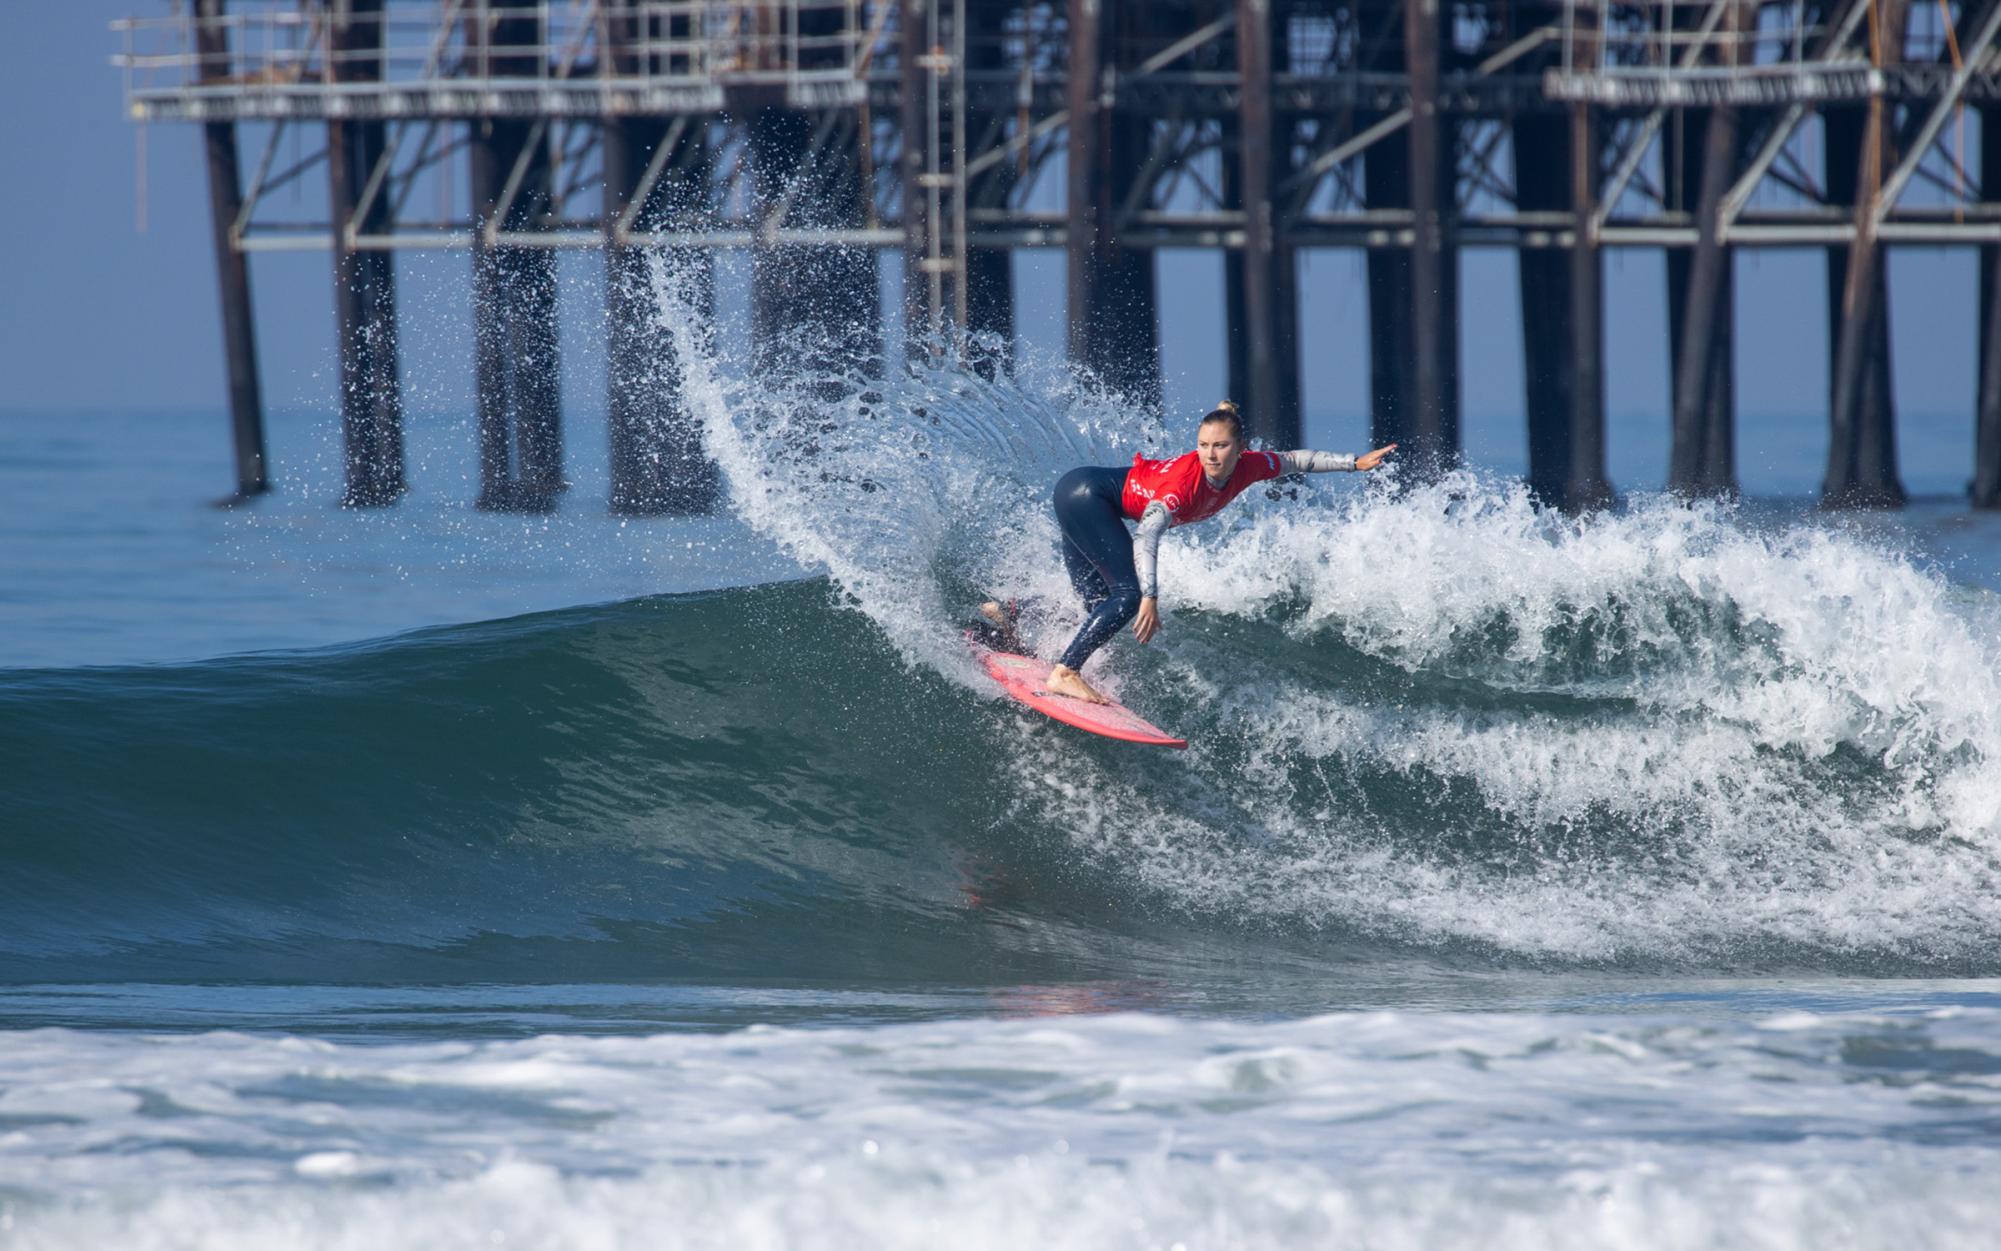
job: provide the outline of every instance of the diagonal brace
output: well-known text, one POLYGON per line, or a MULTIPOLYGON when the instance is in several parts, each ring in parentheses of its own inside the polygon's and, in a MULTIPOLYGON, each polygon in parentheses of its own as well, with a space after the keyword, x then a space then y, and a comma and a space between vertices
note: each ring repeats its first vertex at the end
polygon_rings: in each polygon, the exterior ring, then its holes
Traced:
POLYGON ((1906 188, 1917 166, 1931 147, 1947 117, 1963 96, 1965 89, 2001 30, 2001 0, 1988 0, 1987 9, 1966 48, 1961 61, 1915 138, 1879 194, 1873 216, 1873 226, 1880 227, 1906 188))

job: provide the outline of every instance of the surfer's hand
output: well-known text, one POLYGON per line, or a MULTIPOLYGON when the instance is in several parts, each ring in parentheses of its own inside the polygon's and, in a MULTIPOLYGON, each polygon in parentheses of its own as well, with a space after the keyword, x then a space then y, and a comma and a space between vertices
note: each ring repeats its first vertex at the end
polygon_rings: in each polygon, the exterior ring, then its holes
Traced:
POLYGON ((1133 634, 1140 643, 1145 644, 1157 633, 1159 626, 1157 600, 1152 597, 1146 597, 1141 600, 1141 604, 1133 624, 1133 634))
POLYGON ((1370 471, 1376 469, 1390 453, 1394 451, 1398 445, 1393 443, 1362 455, 1357 458, 1355 465, 1356 471, 1370 471))

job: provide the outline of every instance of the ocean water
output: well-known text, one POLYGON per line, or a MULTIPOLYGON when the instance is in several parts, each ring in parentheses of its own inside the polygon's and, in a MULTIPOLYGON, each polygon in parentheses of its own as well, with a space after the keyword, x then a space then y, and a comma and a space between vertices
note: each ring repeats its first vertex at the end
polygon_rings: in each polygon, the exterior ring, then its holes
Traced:
POLYGON ((1164 546, 1165 630, 1151 647, 1114 644, 1093 675, 1194 745, 1167 755, 1087 738, 997 700, 964 652, 959 624, 986 589, 1042 599, 1044 647, 1074 624, 1041 496, 1061 469, 1175 447, 1182 437, 1033 358, 1012 378, 882 367, 787 383, 706 352, 663 268, 654 294, 730 500, 715 519, 608 518, 600 435, 573 429, 574 492, 546 519, 476 514, 463 416, 412 419, 413 496, 380 514, 340 511, 333 431, 307 414, 273 422, 283 490, 247 509, 215 511, 221 438, 214 414, 7 415, 0 433, 0 1247, 1888 1248, 1992 1246, 2001 1196, 2001 523, 1940 496, 1895 517, 1824 517, 1791 495, 1691 507, 1642 493, 1589 520, 1540 513, 1508 477, 1472 470, 1429 486, 1337 475, 1251 498, 1164 546))

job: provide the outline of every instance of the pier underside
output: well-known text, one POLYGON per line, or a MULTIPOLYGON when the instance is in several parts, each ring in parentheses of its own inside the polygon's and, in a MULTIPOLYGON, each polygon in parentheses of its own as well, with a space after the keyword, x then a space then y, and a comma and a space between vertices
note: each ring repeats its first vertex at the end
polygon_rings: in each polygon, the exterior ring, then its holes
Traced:
POLYGON ((389 503, 403 489, 393 253, 408 248, 469 248, 475 256, 483 505, 546 509, 564 485, 552 266, 558 248, 605 252, 614 509, 639 513, 707 508, 715 485, 663 360, 673 351, 648 316, 648 255, 669 254, 708 301, 717 251, 750 251, 754 351, 773 367, 829 370, 882 359, 880 253, 902 254, 906 351, 928 357, 959 341, 980 369, 1005 368, 1014 320, 1011 255, 1018 248, 1063 248, 1072 358, 1147 411, 1161 403, 1156 254, 1163 247, 1221 249, 1230 386, 1260 439, 1292 444, 1300 432, 1299 250, 1335 247, 1366 251, 1373 430, 1426 472, 1460 456, 1460 341, 1487 331, 1458 286, 1464 247, 1518 250, 1530 484, 1543 500, 1572 511, 1606 503, 1603 249, 1658 246, 1669 256, 1671 490, 1702 497, 1735 492, 1734 256, 1745 248, 1818 248, 1827 255, 1830 443, 1823 497, 1835 506, 1899 504, 1886 257, 1902 245, 1959 246, 1980 258, 1980 353, 1972 498, 2001 504, 2001 173, 2001 125, 1966 127, 2001 110, 2001 0, 1550 4, 1497 8, 1455 0, 1020 3, 1016 0, 802 0, 748 5, 666 0, 465 0, 445 7, 388 0, 203 0, 188 13, 123 22, 130 114, 140 122, 197 121, 207 134, 241 493, 264 480, 246 256, 264 249, 327 248, 334 256, 351 504, 389 503), (465 160, 471 194, 417 213, 411 190, 465 160), (287 217, 281 186, 324 176, 329 217, 287 217), (325 134, 319 155, 282 163, 302 134, 325 134), (234 153, 262 149, 246 186, 234 153))

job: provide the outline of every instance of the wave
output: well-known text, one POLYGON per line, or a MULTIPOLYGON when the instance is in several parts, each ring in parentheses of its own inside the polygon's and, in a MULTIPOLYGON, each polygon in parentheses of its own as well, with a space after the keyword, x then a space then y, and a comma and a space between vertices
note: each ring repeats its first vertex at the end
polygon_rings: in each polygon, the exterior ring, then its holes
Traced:
MULTIPOLYGON (((2001 915, 1992 903, 2001 833, 2001 622, 1994 595, 1951 584, 1870 536, 1656 496, 1578 521, 1540 510, 1521 486, 1464 471, 1423 486, 1389 472, 1273 488, 1165 545, 1161 572, 1176 617, 1162 646, 1114 649, 1096 676, 1201 743, 1183 771, 1078 764, 1062 739, 1032 740, 1013 810, 1184 909, 1233 921, 1573 961, 1860 959, 1977 962, 2001 915)), ((861 362, 849 378, 773 379, 720 356, 699 338, 671 266, 652 272, 661 328, 677 337, 687 390, 741 516, 799 557, 820 563, 912 668, 981 688, 953 637, 947 605, 993 589, 1050 605, 1067 602, 1045 490, 1064 468, 1183 445, 1165 428, 1068 370, 1035 360, 991 379, 974 370, 861 362)), ((1040 631, 1052 654, 1075 622, 1058 611, 1040 631)))
POLYGON ((827 579, 655 598, 403 635, 371 644, 162 667, 0 672, 0 830, 0 977, 364 979, 815 978, 956 984, 1281 966, 1304 975, 1357 952, 1557 964, 1945 972, 2001 970, 2001 611, 1993 594, 1951 582, 1863 535, 1650 496, 1583 520, 1542 512, 1518 486, 1462 472, 1429 484, 1337 475, 1257 493, 1163 547, 1166 629, 1151 647, 1108 647, 1093 676, 1195 745, 1169 756, 1090 739, 1001 702, 970 661, 959 632, 971 602, 991 590, 1043 603, 1035 636, 1052 651, 1075 624, 1043 495, 1061 469, 1173 446, 1171 433, 1066 372, 1024 361, 1013 374, 861 362, 850 377, 772 378, 731 360, 695 331, 664 262, 652 275, 662 328, 676 338, 685 392, 739 516, 827 579))
MULTIPOLYGON (((1687 510, 1636 513, 1543 536, 1553 560, 1577 570, 1558 609, 1508 577, 1480 609, 1468 563, 1419 540, 1399 549, 1458 571, 1429 607, 1394 570, 1369 581, 1274 557, 1313 528, 1297 511, 1271 510, 1166 562, 1185 604, 1154 648, 1116 650, 1110 681, 1195 742, 1189 753, 1150 753, 1082 737, 902 656, 849 594, 822 580, 643 600, 412 634, 361 646, 153 667, 0 673, 0 757, 12 761, 0 890, 0 976, 21 980, 233 977, 302 980, 828 979, 940 984, 1158 975, 1259 958, 1312 965, 1365 948, 1504 960, 1897 971, 1992 968, 1998 909, 1988 654, 1948 588, 1881 557, 1870 584, 1932 632, 1906 652, 1859 644, 1853 629, 1797 634, 1723 579, 1736 562, 1813 581, 1811 553, 1865 559, 1825 538, 1753 537, 1687 510), (1717 527, 1709 553, 1646 557, 1632 530, 1717 527), (1579 548, 1638 561, 1618 577, 1579 548)), ((1459 529, 1461 544, 1492 548, 1510 502, 1439 512, 1414 493, 1329 514, 1371 528, 1393 512, 1459 529)))

